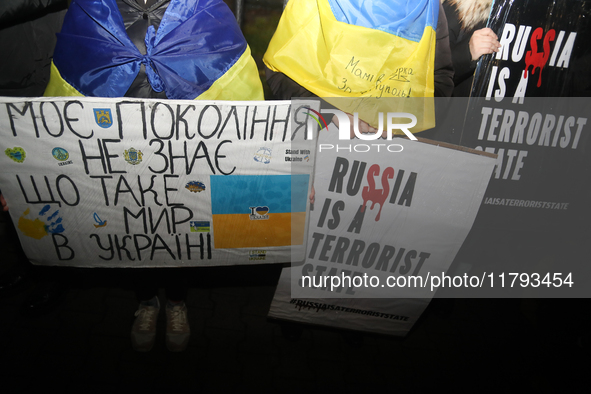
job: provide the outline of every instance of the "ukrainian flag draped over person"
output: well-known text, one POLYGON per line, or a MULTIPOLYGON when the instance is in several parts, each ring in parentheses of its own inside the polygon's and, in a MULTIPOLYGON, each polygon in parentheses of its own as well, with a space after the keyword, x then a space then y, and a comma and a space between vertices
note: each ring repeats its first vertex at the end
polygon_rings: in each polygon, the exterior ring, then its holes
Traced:
POLYGON ((264 57, 265 64, 274 71, 283 73, 316 95, 323 98, 340 97, 434 97, 434 63, 439 0, 290 0, 264 57))
POLYGON ((157 92, 164 91, 168 99, 247 100, 263 100, 263 92, 256 65, 250 54, 250 50, 231 12, 221 0, 171 0, 157 31, 150 25, 145 38, 147 54, 143 56, 127 34, 116 0, 74 0, 69 9, 55 49, 50 81, 44 96, 76 96, 123 97, 144 64, 150 85, 157 92))

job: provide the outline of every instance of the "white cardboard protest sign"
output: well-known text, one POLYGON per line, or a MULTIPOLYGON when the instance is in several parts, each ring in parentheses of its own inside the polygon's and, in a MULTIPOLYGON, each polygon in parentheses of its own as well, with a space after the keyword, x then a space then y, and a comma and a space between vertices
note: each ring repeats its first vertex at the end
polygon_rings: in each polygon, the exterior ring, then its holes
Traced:
POLYGON ((495 164, 493 157, 446 146, 403 139, 368 141, 334 141, 335 128, 330 127, 320 132, 314 179, 316 201, 310 216, 306 260, 300 264, 293 264, 291 269, 284 269, 270 313, 272 317, 353 329, 398 334, 408 331, 421 314, 436 290, 437 281, 449 267, 472 226, 495 164))
POLYGON ((165 100, 80 98, 48 98, 30 99, 0 98, 1 189, 10 207, 10 213, 28 257, 34 264, 104 267, 203 266, 287 262, 294 253, 303 255, 305 246, 306 216, 315 141, 305 139, 304 132, 292 133, 290 122, 294 114, 290 102, 221 102, 165 100))

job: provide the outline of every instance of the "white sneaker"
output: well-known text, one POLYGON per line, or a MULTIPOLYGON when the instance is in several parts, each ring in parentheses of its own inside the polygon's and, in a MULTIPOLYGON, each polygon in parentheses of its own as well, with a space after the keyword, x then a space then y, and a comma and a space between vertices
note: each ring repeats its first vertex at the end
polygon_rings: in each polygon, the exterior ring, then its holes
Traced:
POLYGON ((156 324, 160 306, 158 299, 156 297, 156 306, 147 306, 140 304, 139 308, 135 313, 136 318, 132 326, 131 335, 132 345, 135 351, 146 352, 151 350, 154 344, 156 335, 156 324))
POLYGON ((167 304, 166 309, 167 322, 166 343, 168 350, 175 352, 181 352, 187 347, 190 336, 190 329, 187 317, 187 309, 185 303, 183 302, 180 304, 171 306, 171 304, 167 304))

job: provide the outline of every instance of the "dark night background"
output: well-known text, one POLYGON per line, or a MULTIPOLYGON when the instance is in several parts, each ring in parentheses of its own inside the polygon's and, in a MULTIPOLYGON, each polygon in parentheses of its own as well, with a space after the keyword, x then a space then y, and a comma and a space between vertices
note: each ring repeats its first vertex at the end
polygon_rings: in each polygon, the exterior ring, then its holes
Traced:
MULTIPOLYGON (((21 292, 0 297, 0 391, 7 393, 26 393, 54 389, 69 393, 143 393, 294 392, 381 392, 418 393, 440 390, 459 392, 522 392, 527 393, 588 392, 590 305, 588 299, 458 299, 452 302, 435 300, 406 337, 401 338, 308 326, 297 337, 297 329, 268 319, 267 315, 281 267, 262 265, 245 267, 186 268, 191 283, 187 303, 192 334, 188 349, 183 354, 166 351, 164 343, 165 319, 161 312, 156 346, 149 353, 137 353, 131 349, 130 328, 137 303, 124 273, 115 269, 58 269, 71 285, 55 307, 40 315, 23 314, 21 306, 38 279, 32 278, 21 292)), ((245 0, 242 28, 260 68, 262 56, 281 14, 282 0, 245 0)), ((470 258, 491 262, 505 259, 546 257, 536 237, 502 247, 510 233, 497 228, 489 238, 487 248, 472 247, 467 253, 470 258), (538 250, 529 254, 527 246, 538 250)), ((558 245, 556 259, 578 259, 588 263, 588 228, 572 228, 551 240, 558 245)), ((8 271, 17 261, 16 241, 9 236, 9 216, 3 212, 0 216, 0 273, 8 271)))

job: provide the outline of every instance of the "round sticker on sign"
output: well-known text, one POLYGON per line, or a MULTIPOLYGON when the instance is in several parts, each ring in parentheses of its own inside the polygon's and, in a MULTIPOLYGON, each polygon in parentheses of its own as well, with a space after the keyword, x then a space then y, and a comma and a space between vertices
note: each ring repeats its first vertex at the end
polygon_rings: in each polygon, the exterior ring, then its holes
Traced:
POLYGON ((261 163, 265 164, 269 164, 271 160, 272 156, 271 155, 271 148, 262 147, 260 148, 259 148, 254 156, 254 160, 261 163))

